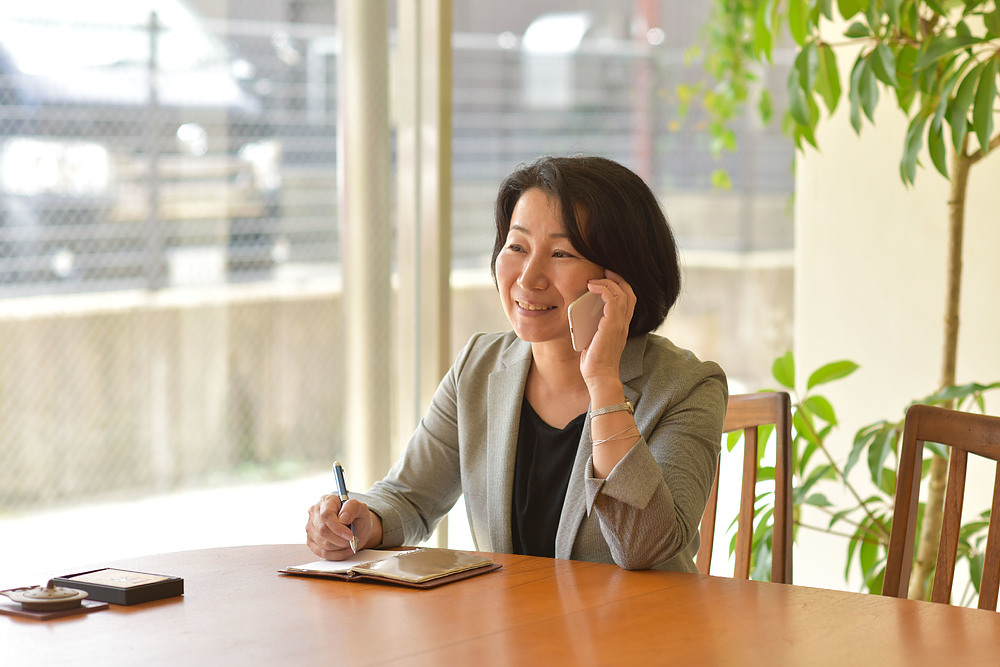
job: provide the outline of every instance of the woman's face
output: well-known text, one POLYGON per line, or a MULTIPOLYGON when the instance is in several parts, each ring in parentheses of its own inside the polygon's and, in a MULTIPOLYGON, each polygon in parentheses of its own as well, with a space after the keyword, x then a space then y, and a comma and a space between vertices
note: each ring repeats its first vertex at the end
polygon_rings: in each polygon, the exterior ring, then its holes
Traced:
POLYGON ((559 202, 540 189, 534 188, 523 193, 515 205, 505 245, 496 259, 496 277, 502 305, 514 331, 523 340, 533 343, 560 341, 570 344, 567 306, 586 291, 588 280, 605 277, 603 268, 583 257, 571 244, 564 228, 559 202))

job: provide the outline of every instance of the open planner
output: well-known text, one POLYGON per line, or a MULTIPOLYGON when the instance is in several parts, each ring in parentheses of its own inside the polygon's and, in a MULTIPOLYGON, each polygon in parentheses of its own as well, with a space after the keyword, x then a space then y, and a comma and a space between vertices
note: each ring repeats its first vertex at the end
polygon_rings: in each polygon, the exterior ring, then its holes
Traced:
POLYGON ((282 574, 329 578, 351 581, 378 581, 420 588, 428 588, 493 571, 501 567, 483 554, 440 548, 417 548, 403 551, 390 551, 366 549, 343 561, 331 561, 323 560, 287 567, 278 572, 282 574))

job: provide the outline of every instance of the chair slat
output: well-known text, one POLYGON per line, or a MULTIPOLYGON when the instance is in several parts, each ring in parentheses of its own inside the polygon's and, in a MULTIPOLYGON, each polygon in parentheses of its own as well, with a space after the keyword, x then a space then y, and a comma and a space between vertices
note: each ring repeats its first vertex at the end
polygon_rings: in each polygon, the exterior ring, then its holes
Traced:
POLYGON ((758 446, 758 431, 756 426, 744 429, 744 455, 741 488, 741 494, 735 554, 736 559, 734 577, 738 579, 749 579, 752 546, 755 491, 757 476, 758 446))
POLYGON ((950 604, 961 524, 967 466, 967 451, 955 448, 950 452, 950 459, 937 560, 935 571, 931 600, 950 604))
POLYGON ((791 409, 790 398, 787 393, 779 393, 777 399, 777 413, 775 423, 778 443, 785 441, 786 445, 776 447, 775 476, 775 515, 773 525, 772 548, 772 581, 792 583, 792 550, 794 538, 793 525, 792 486, 793 468, 791 438, 791 409))
MULTIPOLYGON (((893 523, 889 542, 882 594, 897 597, 907 597, 913 556, 924 442, 936 442, 950 447, 950 463, 942 518, 941 537, 931 598, 935 602, 950 603, 961 525, 968 454, 973 453, 997 462, 1000 458, 1000 418, 923 405, 913 405, 907 411, 899 454, 893 523)), ((1000 575, 1000 470, 998 470, 994 485, 991 515, 979 602, 979 608, 996 610, 1000 575)))
MULTIPOLYGON (((758 458, 758 427, 774 424, 776 434, 775 505, 773 520, 771 581, 782 583, 792 583, 792 518, 791 401, 786 391, 734 395, 729 397, 724 432, 744 431, 744 452, 737 534, 735 578, 749 578, 751 548, 754 529, 753 518, 758 458)), ((701 542, 696 562, 699 571, 707 574, 710 568, 716 522, 719 477, 717 472, 700 527, 701 542)))
POLYGON ((717 469, 706 507, 713 511, 706 510, 703 516, 700 528, 700 547, 697 555, 696 566, 701 573, 709 573, 711 557, 714 546, 714 540, 719 484, 719 472, 717 469))
POLYGON ((997 610, 998 600, 998 589, 1000 589, 1000 464, 997 464, 994 485, 994 489, 985 555, 985 563, 980 588, 978 608, 997 610))

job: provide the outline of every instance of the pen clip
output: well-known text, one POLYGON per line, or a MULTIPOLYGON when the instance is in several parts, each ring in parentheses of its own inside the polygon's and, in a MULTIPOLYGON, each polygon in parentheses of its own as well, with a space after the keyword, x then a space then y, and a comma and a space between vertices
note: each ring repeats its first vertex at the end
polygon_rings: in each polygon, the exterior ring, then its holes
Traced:
POLYGON ((346 484, 342 467, 341 468, 339 461, 334 463, 335 476, 337 489, 336 490, 342 501, 347 499, 348 496, 346 484))

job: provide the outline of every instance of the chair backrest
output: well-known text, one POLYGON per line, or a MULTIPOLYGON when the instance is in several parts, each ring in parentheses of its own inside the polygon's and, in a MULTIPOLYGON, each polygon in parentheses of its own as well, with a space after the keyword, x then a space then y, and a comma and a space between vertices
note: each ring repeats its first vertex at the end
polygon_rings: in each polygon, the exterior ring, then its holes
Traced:
MULTIPOLYGON (((730 395, 723 431, 727 433, 738 430, 744 430, 744 451, 740 503, 737 526, 734 579, 749 579, 752 541, 754 530, 753 520, 758 458, 758 426, 774 424, 776 437, 775 487, 775 506, 773 520, 771 580, 778 583, 792 583, 792 518, 791 401, 786 391, 730 395)), ((712 556, 718 500, 719 475, 717 471, 701 523, 700 532, 701 542, 696 562, 699 571, 708 575, 712 556)))
MULTIPOLYGON (((961 521, 968 454, 971 453, 1000 462, 1000 417, 969 413, 918 404, 910 407, 906 412, 902 442, 900 446, 893 521, 889 543, 882 595, 907 598, 912 564, 917 517, 924 442, 932 442, 950 446, 951 452, 939 547, 931 598, 935 602, 950 603, 961 521)), ((1000 583, 1000 465, 998 465, 992 500, 992 506, 978 607, 982 609, 997 609, 998 587, 1000 583)))

